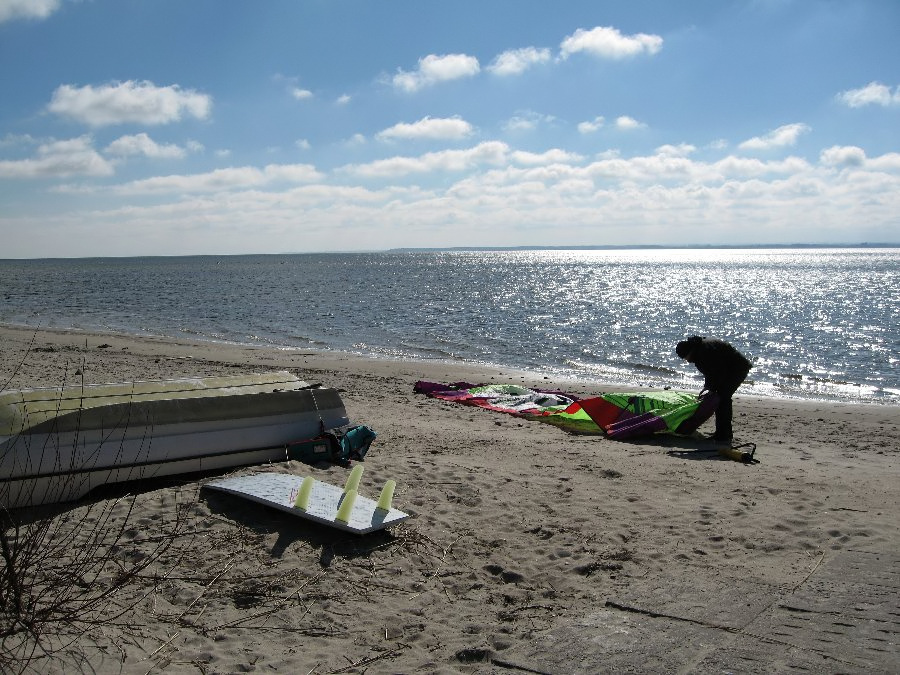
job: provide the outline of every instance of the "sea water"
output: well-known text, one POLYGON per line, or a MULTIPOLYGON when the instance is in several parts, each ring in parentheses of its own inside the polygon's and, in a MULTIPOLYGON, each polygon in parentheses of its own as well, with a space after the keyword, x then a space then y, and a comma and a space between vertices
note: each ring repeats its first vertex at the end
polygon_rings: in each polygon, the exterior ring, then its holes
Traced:
POLYGON ((900 248, 780 248, 776 249, 697 249, 434 251, 278 255, 18 260, 0 260, 0 323, 155 335, 307 350, 338 350, 379 357, 466 362, 524 369, 553 378, 570 377, 640 387, 698 388, 702 382, 693 367, 674 355, 675 343, 693 334, 726 338, 753 360, 754 367, 741 394, 900 404, 900 311, 900 248))

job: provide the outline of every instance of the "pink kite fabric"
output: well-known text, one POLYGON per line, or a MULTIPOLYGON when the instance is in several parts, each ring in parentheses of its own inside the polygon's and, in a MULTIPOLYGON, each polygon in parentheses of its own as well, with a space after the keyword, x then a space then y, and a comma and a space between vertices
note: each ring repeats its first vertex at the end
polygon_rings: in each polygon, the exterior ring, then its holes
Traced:
POLYGON ((415 385, 415 392, 444 400, 506 413, 555 425, 571 433, 592 434, 605 434, 611 438, 622 439, 662 432, 689 434, 693 432, 714 413, 719 400, 712 394, 701 398, 688 392, 670 391, 631 393, 613 393, 587 398, 552 390, 531 389, 515 385, 489 385, 461 382, 446 384, 421 381, 415 385))

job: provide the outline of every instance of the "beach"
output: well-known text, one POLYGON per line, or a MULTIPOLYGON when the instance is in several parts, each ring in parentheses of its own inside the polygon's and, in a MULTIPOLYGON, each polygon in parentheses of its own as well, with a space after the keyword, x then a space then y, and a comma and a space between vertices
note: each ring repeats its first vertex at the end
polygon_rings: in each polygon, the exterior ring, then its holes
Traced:
MULTIPOLYGON (((753 397, 739 391, 734 403, 736 443, 755 443, 755 464, 729 461, 699 439, 660 435, 625 442, 566 433, 556 427, 415 394, 416 381, 507 383, 567 391, 583 396, 619 390, 615 384, 564 381, 533 373, 423 360, 367 359, 337 352, 279 349, 112 334, 0 327, 0 381, 6 389, 287 370, 305 381, 339 389, 352 422, 369 426, 379 435, 365 459, 361 494, 376 493, 388 478, 398 482, 393 504, 413 517, 388 531, 358 537, 202 488, 213 476, 158 481, 69 506, 66 517, 91 521, 101 499, 122 565, 149 556, 154 560, 109 600, 117 618, 91 626, 53 659, 36 657, 29 667, 40 672, 215 673, 580 672, 896 672, 900 667, 900 517, 900 410, 896 406, 753 397)), ((307 475, 342 486, 350 469, 290 461, 233 472, 271 471, 307 475)))

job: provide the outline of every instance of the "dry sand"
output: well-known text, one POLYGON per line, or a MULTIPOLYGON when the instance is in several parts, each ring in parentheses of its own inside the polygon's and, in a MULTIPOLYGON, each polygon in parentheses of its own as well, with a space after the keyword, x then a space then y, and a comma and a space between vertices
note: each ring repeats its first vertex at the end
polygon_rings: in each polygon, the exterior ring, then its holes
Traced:
MULTIPOLYGON (((756 465, 723 460, 700 441, 663 435, 627 443, 565 433, 555 427, 416 395, 416 380, 506 382, 564 389, 583 395, 616 388, 550 380, 538 375, 438 363, 368 360, 340 354, 272 350, 113 335, 0 328, 0 385, 10 389, 85 381, 89 383, 282 370, 340 389, 352 421, 372 427, 379 435, 367 457, 361 493, 393 477, 398 484, 393 505, 414 515, 387 533, 357 536, 315 525, 243 500, 200 490, 207 476, 132 487, 134 510, 111 506, 114 493, 101 502, 118 522, 129 520, 115 551, 125 563, 150 554, 166 539, 170 549, 116 594, 107 607, 125 610, 117 620, 90 629, 65 651, 66 662, 38 658, 35 671, 162 672, 285 672, 289 673, 502 672, 874 672, 900 671, 898 647, 900 568, 900 411, 897 407, 775 400, 739 395, 735 404, 737 441, 756 443, 756 465)), ((265 467, 343 484, 349 469, 286 462, 265 467)), ((89 501, 66 509, 69 518, 92 518, 89 501)))

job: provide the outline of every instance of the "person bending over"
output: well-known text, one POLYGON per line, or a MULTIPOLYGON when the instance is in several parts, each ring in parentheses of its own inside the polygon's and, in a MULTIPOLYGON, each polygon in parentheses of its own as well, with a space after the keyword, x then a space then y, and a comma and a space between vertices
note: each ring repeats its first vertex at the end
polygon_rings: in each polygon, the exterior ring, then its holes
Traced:
POLYGON ((732 442, 732 417, 733 411, 732 396, 747 376, 752 366, 751 362, 733 346, 722 340, 697 336, 692 336, 685 340, 677 343, 676 352, 678 356, 693 364, 705 378, 703 389, 700 394, 701 398, 707 391, 715 394, 720 398, 715 413, 715 431, 713 438, 718 441, 732 442))

